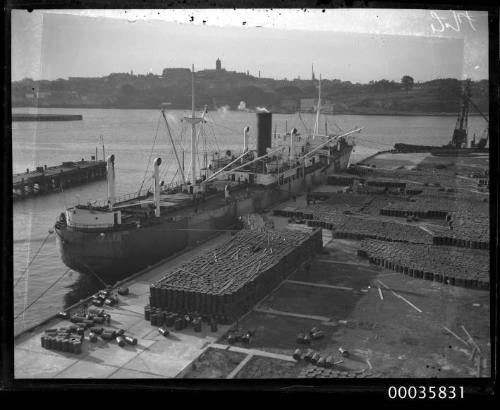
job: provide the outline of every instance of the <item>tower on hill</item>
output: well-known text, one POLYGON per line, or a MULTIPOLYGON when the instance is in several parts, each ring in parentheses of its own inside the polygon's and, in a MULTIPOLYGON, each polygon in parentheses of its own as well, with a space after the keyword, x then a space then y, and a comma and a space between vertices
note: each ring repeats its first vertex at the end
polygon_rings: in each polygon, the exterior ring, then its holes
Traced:
POLYGON ((221 60, 218 58, 216 61, 216 71, 220 72, 222 69, 221 64, 221 60))

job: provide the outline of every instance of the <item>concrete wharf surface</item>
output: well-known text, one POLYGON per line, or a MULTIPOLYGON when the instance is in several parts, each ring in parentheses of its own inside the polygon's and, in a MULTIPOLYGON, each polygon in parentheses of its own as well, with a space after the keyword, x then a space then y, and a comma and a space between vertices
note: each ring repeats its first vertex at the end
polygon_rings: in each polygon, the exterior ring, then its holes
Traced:
POLYGON ((28 332, 22 334, 15 339, 14 354, 15 367, 14 378, 150 378, 174 378, 202 352, 206 345, 216 341, 229 327, 218 325, 218 332, 211 332, 208 325, 204 325, 201 333, 196 333, 191 328, 178 332, 173 332, 166 338, 159 334, 157 327, 153 327, 144 318, 144 306, 149 303, 149 285, 163 276, 166 272, 189 260, 202 251, 213 249, 229 238, 230 234, 223 234, 152 269, 122 285, 128 287, 131 293, 127 296, 119 296, 118 306, 104 308, 111 316, 110 326, 102 325, 96 326, 114 329, 125 329, 127 334, 138 339, 138 345, 121 347, 114 341, 105 341, 99 339, 97 343, 91 343, 85 337, 82 354, 66 353, 42 348, 40 338, 46 329, 64 327, 71 323, 66 320, 54 319, 28 332))

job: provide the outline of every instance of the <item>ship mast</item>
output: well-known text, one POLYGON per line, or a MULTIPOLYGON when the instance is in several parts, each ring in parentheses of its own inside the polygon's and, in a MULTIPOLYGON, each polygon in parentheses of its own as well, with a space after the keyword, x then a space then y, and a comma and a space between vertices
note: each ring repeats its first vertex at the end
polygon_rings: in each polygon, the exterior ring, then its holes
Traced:
POLYGON ((313 133, 313 138, 317 135, 319 134, 319 123, 320 119, 321 101, 321 73, 320 76, 319 81, 318 96, 318 100, 316 118, 313 133))
POLYGON ((192 108, 191 117, 184 117, 184 120, 191 124, 191 183, 193 187, 196 181, 196 160, 197 154, 196 152, 197 148, 196 139, 197 141, 196 134, 196 124, 204 120, 202 117, 195 117, 195 102, 194 79, 194 65, 192 65, 192 108))
POLYGON ((193 120, 191 124, 191 182, 194 187, 196 179, 196 152, 195 154, 196 148, 196 126, 194 121, 195 117, 195 102, 194 79, 194 65, 192 65, 192 112, 191 117, 193 120))

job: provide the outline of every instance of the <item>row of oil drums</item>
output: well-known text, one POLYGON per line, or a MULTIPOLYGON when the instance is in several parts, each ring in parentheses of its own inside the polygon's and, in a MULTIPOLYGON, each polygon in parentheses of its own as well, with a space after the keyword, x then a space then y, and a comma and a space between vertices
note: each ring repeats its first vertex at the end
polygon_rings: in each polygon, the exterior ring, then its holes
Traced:
POLYGON ((489 290, 490 286, 489 279, 487 276, 482 280, 478 278, 466 277, 459 277, 455 271, 454 275, 448 275, 426 271, 413 266, 408 266, 394 262, 385 258, 373 257, 369 256, 370 263, 405 274, 411 277, 439 282, 455 286, 470 288, 476 288, 485 290, 489 290))

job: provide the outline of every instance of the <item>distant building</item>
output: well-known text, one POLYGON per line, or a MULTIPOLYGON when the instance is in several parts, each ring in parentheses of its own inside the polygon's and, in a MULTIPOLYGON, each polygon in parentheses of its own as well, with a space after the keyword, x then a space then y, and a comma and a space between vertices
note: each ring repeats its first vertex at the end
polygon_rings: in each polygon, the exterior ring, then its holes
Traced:
POLYGON ((162 74, 163 78, 180 77, 189 77, 191 74, 191 70, 188 68, 167 68, 163 69, 162 74))
POLYGON ((217 57, 216 64, 216 71, 220 72, 222 69, 221 64, 221 60, 218 58, 217 57))

